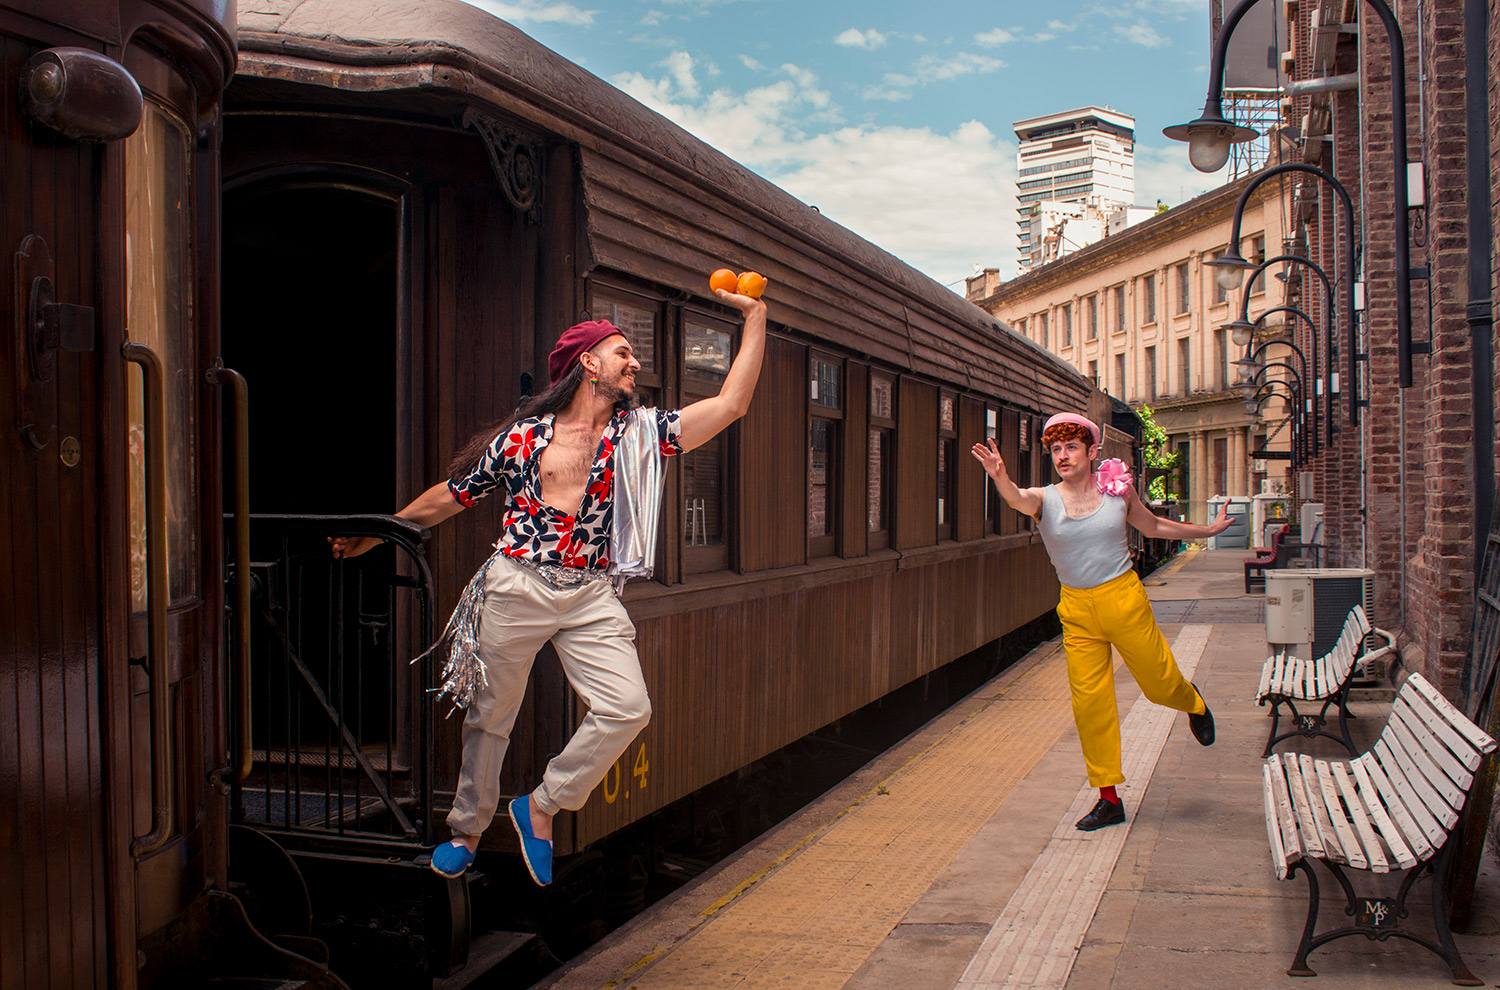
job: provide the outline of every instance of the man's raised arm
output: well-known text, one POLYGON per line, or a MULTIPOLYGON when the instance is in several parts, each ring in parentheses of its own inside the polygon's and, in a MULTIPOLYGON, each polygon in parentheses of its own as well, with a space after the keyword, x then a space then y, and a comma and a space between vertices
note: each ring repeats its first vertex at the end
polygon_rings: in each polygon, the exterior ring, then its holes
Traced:
POLYGON ((718 395, 695 402, 682 409, 680 441, 683 451, 691 450, 705 443, 746 413, 757 383, 764 355, 766 327, 766 305, 759 299, 731 293, 721 289, 716 291, 720 297, 740 310, 744 316, 744 330, 735 356, 718 395))

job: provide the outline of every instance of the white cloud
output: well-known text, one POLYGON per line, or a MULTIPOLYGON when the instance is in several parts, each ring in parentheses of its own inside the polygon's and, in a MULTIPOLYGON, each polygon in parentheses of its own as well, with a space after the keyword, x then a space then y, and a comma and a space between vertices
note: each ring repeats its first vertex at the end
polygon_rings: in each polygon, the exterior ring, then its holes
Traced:
MULTIPOLYGON (((1077 26, 1077 22, 1065 22, 1053 19, 1048 21, 1048 28, 1053 31, 1073 31, 1077 26)), ((1201 0, 1192 0, 1193 3, 1197 3, 1201 0)))
POLYGON ((1159 200, 1171 206, 1178 206, 1208 190, 1222 185, 1230 175, 1227 170, 1211 175, 1200 172, 1189 163, 1186 144, 1168 141, 1164 146, 1148 146, 1138 142, 1135 149, 1135 204, 1152 207, 1159 200))
POLYGON ((567 2, 547 2, 543 0, 464 0, 470 4, 515 25, 542 23, 552 23, 579 26, 589 26, 593 24, 595 11, 585 10, 567 2))
POLYGON ((835 43, 842 46, 873 50, 881 47, 887 42, 887 36, 879 31, 872 29, 864 31, 852 27, 845 30, 835 37, 835 43))
POLYGON ((975 35, 974 40, 981 45, 991 47, 1017 40, 1019 36, 1013 31, 998 27, 975 35))
MULTIPOLYGON (((947 285, 971 273, 974 262, 1008 268, 1014 265, 1015 148, 974 120, 943 134, 929 128, 850 126, 820 132, 815 122, 838 112, 811 72, 786 64, 777 82, 738 93, 723 89, 691 95, 670 72, 655 80, 633 72, 613 80, 626 92, 848 228, 947 285)), ((919 82, 913 77, 903 78, 908 87, 919 82)))
POLYGON ((952 56, 925 55, 914 64, 914 70, 921 81, 945 80, 957 78, 968 75, 992 72, 1005 67, 1006 63, 1001 60, 982 55, 965 52, 960 52, 952 56))
POLYGON ((739 58, 741 62, 745 67, 754 71, 763 71, 766 67, 756 59, 748 55, 741 54, 739 58))
POLYGON ((1120 31, 1126 39, 1132 43, 1148 47, 1162 47, 1170 44, 1170 40, 1157 32, 1154 28, 1144 24, 1135 24, 1124 28, 1120 31))
POLYGON ((687 52, 677 51, 671 54, 660 64, 664 66, 677 86, 678 92, 685 96, 696 97, 700 91, 693 73, 693 59, 687 52))

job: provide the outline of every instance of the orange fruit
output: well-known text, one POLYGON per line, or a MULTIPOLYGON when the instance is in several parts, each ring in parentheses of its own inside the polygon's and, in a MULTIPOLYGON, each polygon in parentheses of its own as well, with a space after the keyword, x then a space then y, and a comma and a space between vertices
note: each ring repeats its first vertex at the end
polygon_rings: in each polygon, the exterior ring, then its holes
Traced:
POLYGON ((731 293, 737 292, 738 278, 732 270, 726 268, 722 268, 713 272, 709 280, 710 290, 722 289, 731 293))
POLYGON ((747 271, 739 275, 737 283, 737 290, 739 294, 756 299, 760 298, 769 281, 762 275, 753 271, 747 271))

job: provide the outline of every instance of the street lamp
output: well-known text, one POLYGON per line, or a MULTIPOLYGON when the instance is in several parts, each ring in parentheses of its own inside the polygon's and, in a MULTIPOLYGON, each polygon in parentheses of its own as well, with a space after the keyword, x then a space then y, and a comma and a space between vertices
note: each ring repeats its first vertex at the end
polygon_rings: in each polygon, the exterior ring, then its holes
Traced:
MULTIPOLYGON (((1338 428, 1334 410, 1334 401, 1339 392, 1338 355, 1335 333, 1335 300, 1331 281, 1321 267, 1305 257, 1293 254, 1283 254, 1267 260, 1263 267, 1278 262, 1296 263, 1311 269, 1321 281, 1325 291, 1325 318, 1326 330, 1325 347, 1328 361, 1329 381, 1326 397, 1324 417, 1328 422, 1327 433, 1331 444, 1333 434, 1338 428)), ((1314 349, 1313 358, 1315 389, 1321 387, 1321 379, 1318 374, 1317 339, 1315 329, 1313 333, 1314 349)), ((1247 287, 1245 295, 1246 315, 1248 312, 1248 298, 1251 290, 1247 287)), ((1277 277, 1286 280, 1286 275, 1278 272, 1277 277)), ((1249 285, 1253 286, 1254 274, 1249 285)))
MULTIPOLYGON (((1375 11, 1385 31, 1390 51, 1391 137, 1393 168, 1392 192, 1397 234, 1395 241, 1396 298, 1398 342, 1398 382, 1401 389, 1412 386, 1411 355, 1413 351, 1411 328, 1408 195, 1404 40, 1395 17, 1385 0, 1365 0, 1375 11)), ((1230 38, 1241 19, 1258 0, 1242 0, 1226 15, 1215 41, 1210 68, 1210 83, 1203 116, 1192 122, 1165 128, 1163 133, 1171 139, 1188 141, 1190 162, 1202 171, 1217 171, 1227 160, 1231 144, 1255 138, 1257 132, 1250 128, 1241 128, 1224 118, 1222 108, 1225 62, 1230 38)), ((1357 387, 1353 349, 1351 345, 1351 421, 1358 423, 1357 387)), ((1225 266, 1243 268, 1236 235, 1224 257, 1225 266)), ((1239 273, 1223 276, 1236 279, 1225 288, 1238 286, 1239 273)), ((1262 173, 1262 177, 1294 166, 1288 165, 1262 173)), ((1309 165, 1297 169, 1325 174, 1309 165)), ((1352 345, 1354 308, 1350 305, 1352 345)), ((1237 207, 1235 230, 1237 236, 1239 211, 1237 207)), ((1352 220, 1347 228, 1352 239, 1352 220)), ((1349 274, 1352 285, 1353 267, 1349 274)))
MULTIPOLYGON (((1284 345, 1293 351, 1301 363, 1302 382, 1316 381, 1316 367, 1311 380, 1307 378, 1308 363, 1307 356, 1293 340, 1267 340, 1232 364, 1243 369, 1244 380, 1254 381, 1251 369, 1258 367, 1256 357, 1272 345, 1284 345)), ((1318 411, 1312 393, 1304 393, 1301 400, 1304 404, 1312 436, 1311 453, 1315 457, 1321 450, 1318 411)), ((1257 324, 1273 313, 1280 311, 1293 312, 1312 324, 1311 318, 1304 313, 1291 307, 1279 307, 1264 314, 1257 320, 1257 324)), ((1280 365, 1291 370, 1289 365, 1280 365)), ((1272 363, 1266 367, 1276 366, 1272 363)))
POLYGON ((1262 405, 1273 396, 1281 398, 1287 413, 1287 422, 1291 431, 1289 446, 1294 469, 1306 462, 1306 442, 1300 403, 1301 399, 1300 389, 1294 384, 1284 380, 1274 379, 1263 383, 1253 391, 1246 387, 1247 396, 1243 406, 1248 415, 1257 416, 1262 405), (1274 390, 1278 384, 1287 391, 1281 393, 1274 390))
MULTIPOLYGON (((1355 280, 1356 250, 1354 235, 1354 214, 1352 200, 1347 190, 1334 176, 1319 167, 1298 163, 1287 163, 1263 171, 1250 181, 1240 195, 1233 212, 1229 246, 1220 257, 1205 263, 1217 268, 1216 279, 1233 278, 1231 288, 1239 286, 1246 270, 1259 268, 1241 256, 1238 247, 1240 241, 1244 210, 1253 191, 1261 184, 1279 174, 1299 172, 1313 175, 1330 185, 1342 204, 1345 221, 1346 266, 1348 279, 1347 302, 1349 317, 1349 335, 1350 422, 1357 427, 1359 420, 1359 408, 1366 403, 1359 399, 1356 330, 1355 280)), ((1226 325, 1231 331, 1237 345, 1249 344, 1254 325, 1248 321, 1249 289, 1248 285, 1243 295, 1241 319, 1226 325)))

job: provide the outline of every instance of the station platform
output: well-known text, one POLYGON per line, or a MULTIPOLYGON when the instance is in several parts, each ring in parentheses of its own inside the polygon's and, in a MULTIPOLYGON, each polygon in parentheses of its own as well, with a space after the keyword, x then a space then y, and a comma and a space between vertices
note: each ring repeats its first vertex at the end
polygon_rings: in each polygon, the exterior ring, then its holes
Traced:
MULTIPOLYGON (((986 990, 990 988, 1444 987, 1452 975, 1440 958, 1409 942, 1345 938, 1312 953, 1315 981, 1286 977, 1306 916, 1306 880, 1277 881, 1268 851, 1260 772, 1269 716, 1253 699, 1266 649, 1262 596, 1242 594, 1244 551, 1187 551, 1145 579, 1161 625, 1185 673, 1197 683, 1216 716, 1217 742, 1205 749, 1191 735, 1185 716, 1146 702, 1116 658, 1126 782, 1121 788, 1127 823, 1086 834, 1072 827, 1098 796, 1087 784, 1071 713, 1061 640, 1049 641, 810 805, 538 984, 550 990, 986 990)), ((1455 936, 1470 970, 1491 985, 1500 977, 1500 878, 1487 851, 1468 930, 1455 936)), ((1390 692, 1374 689, 1353 698, 1355 743, 1363 750, 1389 713, 1390 692)), ((1333 757, 1345 753, 1329 740, 1294 740, 1277 747, 1333 757)), ((1428 878, 1411 899, 1413 926, 1426 930, 1428 878)), ((1343 909, 1325 896, 1322 925, 1343 909)))

